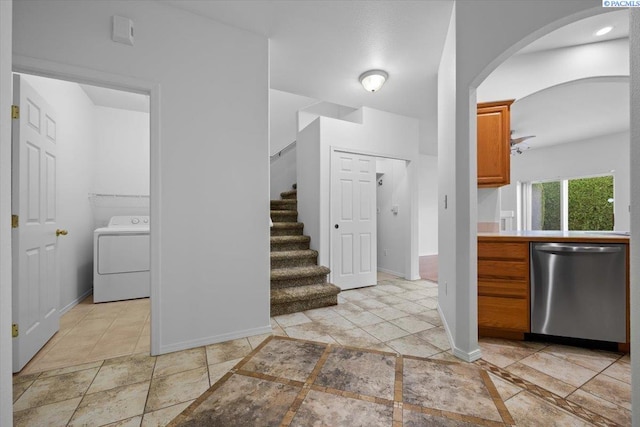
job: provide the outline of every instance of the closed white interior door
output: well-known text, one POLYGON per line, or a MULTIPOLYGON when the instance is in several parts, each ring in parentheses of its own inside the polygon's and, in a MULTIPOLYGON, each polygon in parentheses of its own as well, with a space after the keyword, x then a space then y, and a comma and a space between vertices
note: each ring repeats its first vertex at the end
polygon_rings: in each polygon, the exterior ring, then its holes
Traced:
POLYGON ((333 151, 331 170, 331 256, 332 282, 344 290, 377 284, 376 203, 375 178, 376 159, 373 157, 337 151, 333 151))
POLYGON ((59 299, 58 268, 56 170, 58 166, 56 151, 56 118, 52 109, 37 92, 16 74, 14 80, 14 104, 20 106, 20 117, 12 122, 12 214, 19 216, 19 226, 13 229, 12 237, 13 267, 13 322, 19 326, 19 335, 13 339, 13 372, 19 372, 59 329, 59 299))

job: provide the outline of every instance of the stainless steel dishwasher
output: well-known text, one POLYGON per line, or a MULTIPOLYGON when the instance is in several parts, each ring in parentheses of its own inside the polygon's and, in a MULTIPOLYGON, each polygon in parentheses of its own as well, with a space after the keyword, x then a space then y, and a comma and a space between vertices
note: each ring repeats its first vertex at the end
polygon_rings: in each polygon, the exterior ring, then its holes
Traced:
POLYGON ((533 242, 531 246, 531 333, 622 343, 626 341, 626 244, 559 243, 533 242))

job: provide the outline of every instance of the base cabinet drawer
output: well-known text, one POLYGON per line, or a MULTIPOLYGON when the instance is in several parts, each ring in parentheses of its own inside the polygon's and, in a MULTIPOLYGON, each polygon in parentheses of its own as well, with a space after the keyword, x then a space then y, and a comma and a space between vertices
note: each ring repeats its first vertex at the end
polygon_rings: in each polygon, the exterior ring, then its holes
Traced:
POLYGON ((507 278, 521 280, 527 280, 529 273, 529 265, 528 261, 500 261, 479 259, 477 265, 478 278, 507 278))
POLYGON ((529 309, 527 299, 513 298, 507 298, 488 296, 478 296, 478 326, 483 327, 509 330, 514 331, 529 332, 529 309))

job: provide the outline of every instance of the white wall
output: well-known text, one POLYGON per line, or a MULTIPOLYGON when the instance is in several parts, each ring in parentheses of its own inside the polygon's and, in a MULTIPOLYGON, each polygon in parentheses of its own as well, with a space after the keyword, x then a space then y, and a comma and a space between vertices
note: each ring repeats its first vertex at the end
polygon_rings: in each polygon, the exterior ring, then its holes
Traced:
MULTIPOLYGON (((419 123, 420 133, 420 153, 426 155, 437 156, 438 152, 437 119, 437 97, 431 96, 425 96, 424 101, 428 107, 428 112, 432 112, 432 114, 421 114, 420 125, 419 123)), ((431 76, 425 76, 426 81, 428 81, 429 89, 429 93, 433 94, 437 94, 438 79, 436 74, 431 76)))
POLYGON ((59 247, 59 261, 60 307, 63 311, 71 307, 92 290, 93 276, 93 238, 94 222, 88 195, 91 191, 96 169, 96 139, 94 113, 94 104, 78 84, 64 81, 23 74, 22 78, 32 86, 52 107, 57 116, 58 158, 57 180, 58 196, 58 227, 69 231, 68 235, 58 239, 59 247))
MULTIPOLYGON (((304 223, 304 234, 311 236, 310 247, 314 250, 320 250, 320 225, 323 209, 321 209, 322 197, 318 197, 322 190, 322 180, 329 180, 329 174, 325 175, 318 160, 321 154, 320 117, 298 133, 296 150, 297 180, 297 197, 298 221, 304 223)), ((319 265, 329 266, 328 258, 318 259, 319 265)))
POLYGON ((274 155, 294 141, 295 141, 298 128, 297 118, 299 110, 318 102, 316 99, 274 89, 269 90, 270 97, 269 101, 270 109, 270 155, 274 155))
MULTIPOLYGON (((453 129, 443 133, 450 135, 455 131, 455 142, 451 152, 453 158, 444 164, 448 166, 438 180, 455 183, 455 200, 447 214, 450 220, 446 221, 440 216, 439 229, 440 243, 446 235, 451 241, 448 245, 447 254, 456 256, 443 256, 438 269, 448 274, 455 270, 455 281, 449 284, 449 289, 456 287, 453 297, 440 302, 452 333, 454 354, 471 361, 481 356, 477 342, 477 235, 476 120, 476 88, 497 66, 518 50, 535 39, 569 22, 603 11, 601 2, 595 0, 583 1, 571 1, 541 2, 530 0, 508 2, 493 0, 458 0, 456 4, 455 75, 455 126, 447 125, 453 129)), ((444 144, 439 142, 439 155, 444 144)), ((445 91, 450 97, 454 91, 445 91)), ((439 250, 442 255, 443 247, 439 244, 439 250)))
POLYGON ((362 124, 362 109, 357 109, 334 103, 320 101, 299 110, 298 115, 298 129, 300 130, 304 129, 307 125, 314 121, 318 117, 327 117, 362 124))
POLYGON ((377 178, 376 189, 377 224, 377 270, 403 277, 405 275, 406 243, 408 236, 407 226, 411 214, 409 193, 410 189, 407 174, 407 162, 402 160, 380 158, 376 160, 376 174, 377 178), (391 211, 395 205, 398 209, 397 214, 391 211), (382 185, 378 184, 382 179, 382 185))
POLYGON ((150 215, 150 123, 149 113, 94 105, 96 152, 95 169, 90 193, 98 194, 90 197, 90 203, 92 208, 94 229, 105 226, 113 215, 150 215))
POLYGON ((270 97, 269 101, 270 107, 270 155, 274 156, 280 152, 281 156, 270 160, 270 198, 276 200, 280 198, 280 193, 291 189, 292 184, 296 183, 297 179, 296 168, 296 150, 295 145, 290 145, 295 142, 298 129, 298 111, 313 104, 319 102, 315 99, 273 89, 269 89, 270 97))
POLYGON ((477 188, 477 219, 478 223, 495 223, 499 222, 500 216, 500 188, 477 188))
POLYGON ((511 184, 500 189, 502 210, 518 211, 516 189, 519 182, 528 182, 542 180, 550 180, 609 174, 613 171, 614 179, 614 198, 615 230, 622 231, 628 231, 630 226, 630 166, 629 162, 630 136, 628 132, 594 138, 589 140, 573 142, 540 149, 532 149, 511 158, 511 184))
POLYGON ((269 331, 268 114, 268 42, 266 38, 155 2, 85 2, 48 0, 44 1, 17 1, 14 8, 14 53, 16 61, 56 72, 85 75, 133 87, 151 87, 154 92, 151 99, 152 155, 151 173, 152 257, 152 353, 162 353, 269 331), (113 15, 127 16, 134 21, 136 32, 135 47, 111 41, 110 29, 113 15))
MULTIPOLYGON (((385 157, 410 160, 407 169, 407 174, 410 185, 411 212, 407 227, 409 236, 405 242, 405 277, 412 280, 418 279, 418 155, 418 120, 403 116, 363 107, 362 111, 362 124, 326 117, 319 117, 317 130, 320 143, 319 151, 305 151, 299 143, 298 148, 298 208, 300 221, 305 223, 305 233, 311 237, 312 248, 319 250, 319 264, 330 266, 329 250, 331 226, 330 221, 330 157, 332 148, 344 149, 377 157, 385 157), (307 181, 301 175, 302 171, 307 174, 315 173, 320 179, 319 183, 313 181, 311 187, 307 187, 307 181), (319 162, 319 172, 310 171, 319 162)), ((307 130, 308 126, 298 136, 298 142, 303 133, 307 130)))
POLYGON ((13 400, 12 377, 12 339, 9 333, 12 317, 12 305, 11 230, 10 226, 11 206, 11 120, 8 112, 12 101, 12 78, 11 74, 12 62, 12 1, 0 1, 0 94, 0 110, 6 113, 0 115, 0 330, 4 332, 0 334, 0 426, 11 426, 13 417, 12 404, 13 400))
POLYGON ((150 157, 150 134, 149 113, 98 106, 94 106, 97 145, 95 179, 93 189, 95 193, 129 195, 149 195, 150 157))
POLYGON ((273 200, 279 200, 281 192, 291 190, 293 184, 297 182, 297 178, 296 145, 293 146, 283 151, 279 157, 275 158, 270 161, 270 198, 273 200))
MULTIPOLYGON (((630 9, 630 53, 631 63, 630 68, 631 82, 630 86, 631 96, 630 133, 633 143, 630 148, 631 170, 631 182, 640 183, 640 145, 636 142, 640 140, 640 9, 630 9)), ((631 299, 630 307, 631 323, 631 352, 636 355, 640 353, 640 292, 637 292, 640 288, 640 253, 633 244, 630 251, 631 269, 630 279, 631 299)), ((632 408, 636 408, 632 412, 632 425, 640 425, 640 374, 640 357, 634 357, 631 362, 632 366, 632 408)), ((631 188, 631 223, 630 228, 633 239, 640 235, 640 186, 634 184, 631 188)))
POLYGON ((429 255, 434 255, 438 253, 438 160, 437 156, 425 155, 421 154, 419 160, 419 181, 420 185, 419 208, 419 252, 420 256, 429 255))
POLYGON ((455 235, 456 235, 456 131, 456 33, 456 25, 457 4, 454 5, 438 71, 438 153, 437 162, 438 184, 438 279, 439 288, 438 297, 439 310, 452 347, 455 353, 456 337, 456 311, 465 309, 457 306, 455 297, 456 289, 456 270, 457 264, 455 235))

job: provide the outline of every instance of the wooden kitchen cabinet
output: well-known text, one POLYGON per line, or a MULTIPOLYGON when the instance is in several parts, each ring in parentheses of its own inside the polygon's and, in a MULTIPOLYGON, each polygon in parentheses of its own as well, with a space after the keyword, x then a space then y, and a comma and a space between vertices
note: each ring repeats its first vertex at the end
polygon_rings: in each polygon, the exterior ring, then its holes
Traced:
POLYGON ((485 103, 479 103, 477 107, 477 171, 478 187, 483 188, 504 186, 510 184, 510 106, 515 100, 500 101, 485 103))
POLYGON ((513 339, 524 339, 524 334, 530 332, 530 305, 529 268, 529 242, 478 241, 478 324, 480 336, 494 336, 513 339))

